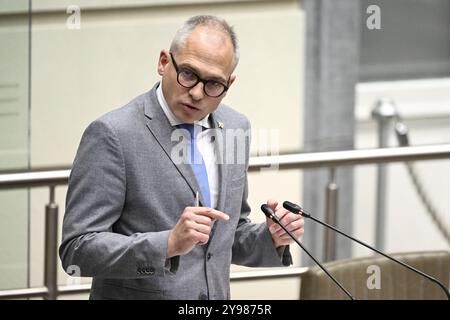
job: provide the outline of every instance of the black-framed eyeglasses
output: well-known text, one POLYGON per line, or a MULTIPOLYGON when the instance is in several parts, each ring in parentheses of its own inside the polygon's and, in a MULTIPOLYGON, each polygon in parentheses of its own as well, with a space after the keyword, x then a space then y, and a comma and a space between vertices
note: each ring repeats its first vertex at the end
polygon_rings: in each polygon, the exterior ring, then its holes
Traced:
POLYGON ((170 55, 174 66, 177 73, 177 82, 182 86, 186 88, 192 88, 196 86, 199 82, 203 82, 203 90, 206 95, 212 97, 219 97, 230 88, 228 86, 220 82, 213 80, 206 80, 201 78, 194 72, 188 69, 179 68, 174 58, 172 53, 170 51, 170 55))

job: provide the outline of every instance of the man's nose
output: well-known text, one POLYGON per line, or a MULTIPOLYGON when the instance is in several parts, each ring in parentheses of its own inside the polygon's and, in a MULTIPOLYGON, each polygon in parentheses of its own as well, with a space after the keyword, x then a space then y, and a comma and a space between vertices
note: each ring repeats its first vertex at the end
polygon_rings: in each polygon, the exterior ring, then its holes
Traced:
POLYGON ((204 93, 204 89, 203 91, 204 84, 201 82, 198 83, 198 84, 189 90, 189 94, 191 95, 192 99, 196 101, 200 100, 205 97, 204 93))

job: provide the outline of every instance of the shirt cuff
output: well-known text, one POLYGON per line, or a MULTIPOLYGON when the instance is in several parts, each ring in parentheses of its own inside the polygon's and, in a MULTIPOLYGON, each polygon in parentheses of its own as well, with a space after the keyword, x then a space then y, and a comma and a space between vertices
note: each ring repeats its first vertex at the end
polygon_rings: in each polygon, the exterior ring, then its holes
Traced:
POLYGON ((179 256, 176 256, 165 260, 165 270, 166 272, 170 272, 175 274, 177 272, 179 264, 179 256))

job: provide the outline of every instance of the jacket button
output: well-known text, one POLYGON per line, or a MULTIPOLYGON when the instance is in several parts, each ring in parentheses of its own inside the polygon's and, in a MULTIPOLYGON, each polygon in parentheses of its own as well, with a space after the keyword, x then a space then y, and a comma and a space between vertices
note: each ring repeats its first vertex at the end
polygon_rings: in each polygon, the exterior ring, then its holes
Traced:
POLYGON ((137 268, 137 273, 140 274, 142 273, 142 269, 141 268, 137 268))
POLYGON ((209 260, 210 260, 212 256, 212 254, 208 252, 206 257, 208 261, 209 260))
POLYGON ((207 295, 203 293, 202 292, 199 296, 199 300, 207 300, 207 295))
POLYGON ((155 273, 155 269, 152 267, 150 267, 146 269, 147 274, 152 275, 156 274, 155 273))

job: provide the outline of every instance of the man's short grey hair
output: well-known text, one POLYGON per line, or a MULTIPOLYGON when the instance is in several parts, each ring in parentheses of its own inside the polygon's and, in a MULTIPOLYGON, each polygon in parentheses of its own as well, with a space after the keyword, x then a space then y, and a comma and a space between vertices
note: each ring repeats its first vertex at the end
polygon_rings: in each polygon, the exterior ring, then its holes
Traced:
POLYGON ((233 27, 228 24, 224 19, 215 16, 209 15, 199 15, 190 18, 186 21, 176 33, 174 38, 172 41, 170 49, 171 52, 176 52, 182 47, 185 42, 187 38, 193 31, 196 27, 201 26, 207 26, 213 29, 221 31, 228 35, 232 43, 234 50, 234 62, 233 69, 237 66, 239 59, 239 49, 237 37, 233 27))

